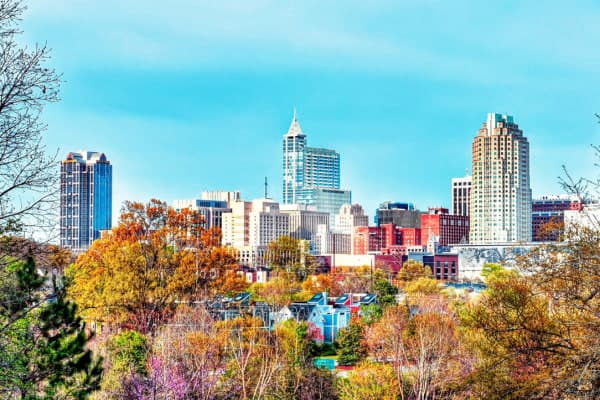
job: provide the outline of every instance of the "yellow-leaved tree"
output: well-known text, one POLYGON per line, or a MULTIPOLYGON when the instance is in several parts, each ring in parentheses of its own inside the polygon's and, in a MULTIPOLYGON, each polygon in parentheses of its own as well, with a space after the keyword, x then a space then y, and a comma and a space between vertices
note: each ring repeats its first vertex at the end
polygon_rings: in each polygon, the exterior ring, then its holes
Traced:
POLYGON ((147 204, 128 202, 124 205, 118 226, 103 238, 96 241, 86 253, 82 254, 66 273, 72 283, 69 289, 69 295, 80 304, 80 308, 84 317, 99 322, 137 330, 144 333, 153 331, 171 316, 178 303, 197 300, 221 290, 225 283, 232 286, 232 279, 239 290, 245 287, 235 274, 238 268, 235 253, 218 246, 220 232, 216 230, 205 230, 201 214, 188 209, 176 211, 161 201, 153 199, 147 204))

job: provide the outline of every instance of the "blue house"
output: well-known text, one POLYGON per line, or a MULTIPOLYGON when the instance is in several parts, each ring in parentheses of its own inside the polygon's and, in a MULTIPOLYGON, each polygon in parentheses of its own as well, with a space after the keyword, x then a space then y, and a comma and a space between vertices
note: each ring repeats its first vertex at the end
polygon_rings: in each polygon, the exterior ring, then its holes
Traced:
MULTIPOLYGON (((329 300, 326 292, 315 294, 308 302, 296 302, 282 308, 276 315, 272 322, 276 323, 288 319, 294 319, 298 321, 304 321, 308 323, 310 337, 316 342, 332 344, 336 340, 340 329, 347 327, 350 322, 352 314, 352 309, 348 300, 352 298, 352 294, 344 294, 331 304, 327 301, 329 300)), ((374 295, 367 295, 366 302, 369 303, 375 300, 374 295)))

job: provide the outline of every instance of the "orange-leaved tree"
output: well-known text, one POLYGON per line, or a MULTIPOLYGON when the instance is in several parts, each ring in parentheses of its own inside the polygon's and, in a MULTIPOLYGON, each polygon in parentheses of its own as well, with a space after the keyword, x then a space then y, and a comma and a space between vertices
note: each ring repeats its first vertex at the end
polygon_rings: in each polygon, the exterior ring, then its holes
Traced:
POLYGON ((118 226, 103 238, 98 240, 69 268, 68 275, 71 279, 70 296, 79 303, 84 317, 97 321, 147 332, 153 331, 171 316, 178 303, 197 299, 221 287, 229 273, 238 269, 235 253, 216 246, 220 232, 204 230, 202 217, 198 212, 187 209, 176 211, 159 200, 153 199, 147 203, 125 202, 118 226))

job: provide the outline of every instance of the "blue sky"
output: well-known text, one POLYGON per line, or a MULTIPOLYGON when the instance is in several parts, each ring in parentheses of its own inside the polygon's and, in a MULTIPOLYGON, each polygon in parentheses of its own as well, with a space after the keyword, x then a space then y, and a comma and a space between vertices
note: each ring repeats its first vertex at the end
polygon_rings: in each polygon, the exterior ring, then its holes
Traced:
POLYGON ((590 143, 600 143, 600 128, 593 114, 600 111, 600 3, 596 1, 528 1, 476 2, 423 0, 397 1, 218 1, 176 0, 169 2, 106 0, 30 0, 22 24, 24 44, 47 43, 53 50, 50 64, 63 73, 62 102, 47 107, 44 117, 49 126, 46 139, 49 150, 59 149, 61 156, 78 149, 104 151, 113 164, 115 218, 123 200, 195 198, 202 190, 239 189, 247 200, 262 196, 264 176, 269 178, 272 197, 281 198, 281 142, 296 107, 310 146, 334 148, 342 155, 342 187, 353 190, 353 201, 363 204, 371 218, 376 205, 385 200, 413 201, 421 209, 436 205, 450 206, 450 178, 461 176, 470 165, 471 141, 489 112, 511 113, 530 141, 532 190, 534 195, 561 193, 558 181, 563 163, 576 175, 597 175, 590 143))

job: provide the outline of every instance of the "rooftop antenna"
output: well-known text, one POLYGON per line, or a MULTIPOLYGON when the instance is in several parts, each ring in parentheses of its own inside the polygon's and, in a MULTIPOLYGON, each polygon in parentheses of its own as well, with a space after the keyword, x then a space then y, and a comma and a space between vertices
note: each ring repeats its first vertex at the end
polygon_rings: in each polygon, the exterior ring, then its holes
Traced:
POLYGON ((266 176, 265 175, 264 186, 264 198, 267 199, 268 197, 268 181, 266 176))

